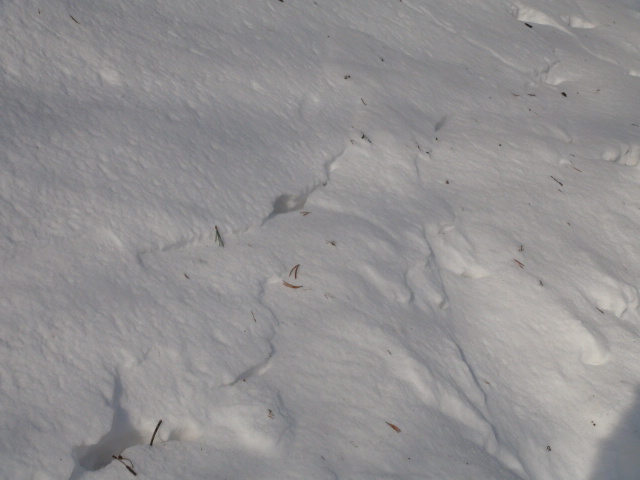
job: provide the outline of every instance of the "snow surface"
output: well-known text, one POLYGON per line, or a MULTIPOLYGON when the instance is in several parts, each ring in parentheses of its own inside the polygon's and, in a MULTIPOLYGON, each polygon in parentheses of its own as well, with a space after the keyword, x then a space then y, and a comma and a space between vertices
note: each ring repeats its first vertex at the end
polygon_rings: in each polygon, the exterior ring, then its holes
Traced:
POLYGON ((0 479, 132 479, 128 466, 142 479, 636 479, 640 477, 640 2, 583 0, 284 0, 136 0, 0 0, 0 160, 2 164, 0 208, 0 479), (162 418, 153 447, 148 443, 162 418))

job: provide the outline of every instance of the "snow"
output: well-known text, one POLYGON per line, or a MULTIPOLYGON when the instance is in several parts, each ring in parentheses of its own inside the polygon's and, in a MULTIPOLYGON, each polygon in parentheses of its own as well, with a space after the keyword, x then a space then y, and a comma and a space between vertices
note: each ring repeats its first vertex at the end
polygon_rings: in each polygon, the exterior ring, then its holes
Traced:
POLYGON ((78 2, 67 0, 0 1, 0 137, 2 170, 0 196, 0 478, 101 480, 137 477, 159 479, 548 479, 631 480, 640 472, 640 251, 637 244, 640 231, 640 3, 635 0, 507 0, 428 2, 421 0, 327 0, 78 2))

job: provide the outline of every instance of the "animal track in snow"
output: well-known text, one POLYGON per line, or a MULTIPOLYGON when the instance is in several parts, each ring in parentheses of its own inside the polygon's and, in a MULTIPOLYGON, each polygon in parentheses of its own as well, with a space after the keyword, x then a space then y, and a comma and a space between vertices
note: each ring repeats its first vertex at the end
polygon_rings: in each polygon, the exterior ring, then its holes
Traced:
POLYGON ((454 225, 447 224, 442 226, 430 225, 425 226, 425 236, 428 242, 432 247, 436 262, 441 267, 453 273, 462 277, 476 279, 488 276, 489 272, 479 265, 476 259, 476 253, 472 245, 465 235, 454 225))
POLYGON ((466 427, 466 432, 476 445, 508 464, 518 465, 518 461, 508 451, 501 451, 495 428, 489 420, 490 416, 487 407, 487 396, 462 350, 457 344, 452 345, 446 343, 442 344, 446 349, 446 358, 455 365, 452 370, 458 373, 457 379, 438 377, 428 368, 429 362, 418 358, 414 353, 402 348, 393 348, 393 355, 390 359, 389 363, 393 376, 406 382, 416 395, 426 406, 437 410, 439 414, 450 418, 457 422, 462 422, 466 427))
POLYGON ((331 174, 339 165, 337 162, 343 155, 346 150, 346 147, 335 156, 326 161, 324 165, 325 175, 324 180, 316 183, 302 192, 295 194, 283 194, 277 197, 273 203, 273 208, 271 212, 262 222, 262 225, 277 215, 302 210, 309 196, 318 188, 326 186, 330 180, 331 174))
POLYGON ((448 116, 444 116, 435 124, 434 129, 436 133, 442 129, 446 124, 448 120, 448 116))
POLYGON ((114 86, 118 87, 122 86, 122 77, 120 73, 117 69, 105 65, 100 68, 99 73, 101 80, 106 83, 114 86))
POLYGON ((540 82, 553 86, 559 85, 568 79, 568 76, 563 75, 559 72, 561 63, 560 61, 554 61, 538 73, 537 77, 540 82))
POLYGON ((250 378, 255 376, 259 376, 265 373, 268 369, 272 358, 275 353, 275 350, 271 341, 269 342, 271 350, 269 354, 265 360, 249 368, 237 376, 235 380, 223 386, 234 386, 240 382, 245 381, 250 378))
POLYGON ((116 375, 114 379, 114 389, 110 405, 113 410, 113 417, 110 429, 98 442, 92 445, 80 445, 74 449, 74 455, 78 463, 69 480, 74 480, 81 477, 84 471, 93 471, 101 469, 113 461, 112 455, 118 455, 131 446, 144 443, 143 434, 131 422, 128 412, 121 406, 121 398, 123 394, 123 388, 120 376, 116 375))
POLYGON ((640 303, 640 294, 638 288, 625 282, 603 274, 601 274, 595 279, 585 279, 582 283, 581 288, 582 292, 586 299, 602 312, 610 312, 618 318, 625 320, 636 320, 640 319, 639 313, 640 303))
POLYGON ((581 29, 591 29, 598 26, 590 22, 580 15, 562 15, 557 19, 539 10, 528 6, 521 5, 512 7, 512 15, 519 21, 531 24, 545 25, 554 27, 564 32, 569 33, 567 27, 581 29))
POLYGON ((519 21, 531 24, 535 24, 552 26, 566 32, 566 27, 552 17, 541 11, 534 8, 522 5, 524 6, 514 6, 512 9, 512 15, 519 21))
POLYGON ((580 16, 572 15, 564 15, 560 17, 563 22, 567 25, 572 28, 581 29, 593 29, 599 26, 591 22, 580 16))
POLYGON ((438 383, 428 366, 420 362, 407 352, 402 350, 398 351, 394 349, 394 355, 390 365, 392 371, 395 376, 404 380, 410 385, 425 404, 432 407, 439 407, 438 390, 433 386, 438 383))
POLYGON ((304 206, 308 197, 314 190, 320 186, 320 184, 316 184, 307 191, 296 195, 294 194, 284 194, 277 197, 273 204, 273 209, 269 216, 265 218, 264 222, 265 222, 280 214, 301 210, 304 206))
POLYGON ((618 146, 610 146, 605 148, 602 153, 601 158, 606 161, 616 163, 627 166, 637 166, 640 162, 640 144, 631 144, 629 145, 623 144, 618 146))
POLYGON ((363 274, 363 278, 366 279, 367 284, 373 286, 381 296, 386 298, 391 301, 395 301, 403 303, 409 303, 413 296, 411 291, 407 286, 388 278, 388 276, 383 274, 382 272, 371 265, 367 264, 362 265, 363 274))
POLYGON ((640 297, 638 288, 599 271, 583 279, 579 286, 582 295, 595 309, 577 319, 577 330, 572 336, 572 340, 582 346, 581 361, 588 365, 601 365, 607 363, 610 357, 610 347, 606 337, 600 332, 611 321, 603 314, 610 313, 623 322, 622 326, 630 331, 634 331, 632 321, 637 328, 639 319, 640 297))
POLYGON ((601 333, 600 328, 597 323, 591 318, 594 314, 583 316, 572 313, 563 320, 563 327, 567 340, 572 346, 577 347, 580 360, 584 365, 597 366, 605 364, 609 361, 611 349, 608 341, 605 335, 601 333))
POLYGON ((582 353, 580 358, 583 363, 587 365, 596 366, 602 365, 608 362, 610 357, 610 348, 606 339, 603 335, 588 328, 583 324, 584 329, 584 334, 580 337, 582 346, 582 353))
POLYGON ((213 425, 222 441, 228 444, 235 444, 240 448, 246 448, 260 455, 270 455, 290 442, 293 437, 296 421, 292 413, 287 407, 280 393, 269 389, 259 388, 253 389, 247 387, 238 395, 229 391, 222 404, 217 409, 216 418, 213 425))
MULTIPOLYGON (((109 403, 114 412, 110 429, 98 442, 92 445, 81 445, 73 449, 73 454, 77 461, 76 466, 68 480, 76 480, 82 478, 86 471, 98 471, 114 461, 113 456, 121 455, 124 451, 133 446, 147 444, 150 440, 154 429, 137 428, 132 422, 129 413, 121 404, 122 397, 125 392, 120 375, 116 374, 114 378, 114 388, 112 397, 109 403)), ((186 441, 198 439, 201 433, 190 425, 171 429, 168 440, 173 441, 186 441)))
POLYGON ((422 308, 428 307, 434 305, 441 309, 446 309, 449 305, 449 299, 447 295, 439 272, 436 266, 436 260, 430 248, 426 261, 422 263, 417 263, 411 266, 405 274, 405 282, 411 294, 410 301, 414 301, 422 308), (427 305, 422 304, 425 298, 427 305))

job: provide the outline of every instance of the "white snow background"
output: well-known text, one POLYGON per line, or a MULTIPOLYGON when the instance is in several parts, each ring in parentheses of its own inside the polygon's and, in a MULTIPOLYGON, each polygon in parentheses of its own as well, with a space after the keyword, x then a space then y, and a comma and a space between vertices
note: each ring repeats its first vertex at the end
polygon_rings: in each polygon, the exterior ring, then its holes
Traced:
POLYGON ((0 0, 0 293, 0 479, 46 480, 139 479, 340 479, 552 479, 623 480, 640 478, 640 1, 636 0, 284 0, 0 0), (153 446, 148 443, 162 418, 153 446))

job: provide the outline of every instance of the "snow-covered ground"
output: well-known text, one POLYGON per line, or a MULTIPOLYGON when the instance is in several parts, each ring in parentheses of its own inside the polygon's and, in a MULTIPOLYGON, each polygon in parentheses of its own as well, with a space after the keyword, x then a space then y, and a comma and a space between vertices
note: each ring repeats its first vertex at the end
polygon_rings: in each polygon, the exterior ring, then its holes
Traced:
POLYGON ((0 478, 33 480, 148 479, 340 479, 541 479, 632 480, 640 476, 640 6, 639 0, 349 0, 135 0, 0 0, 0 478))

